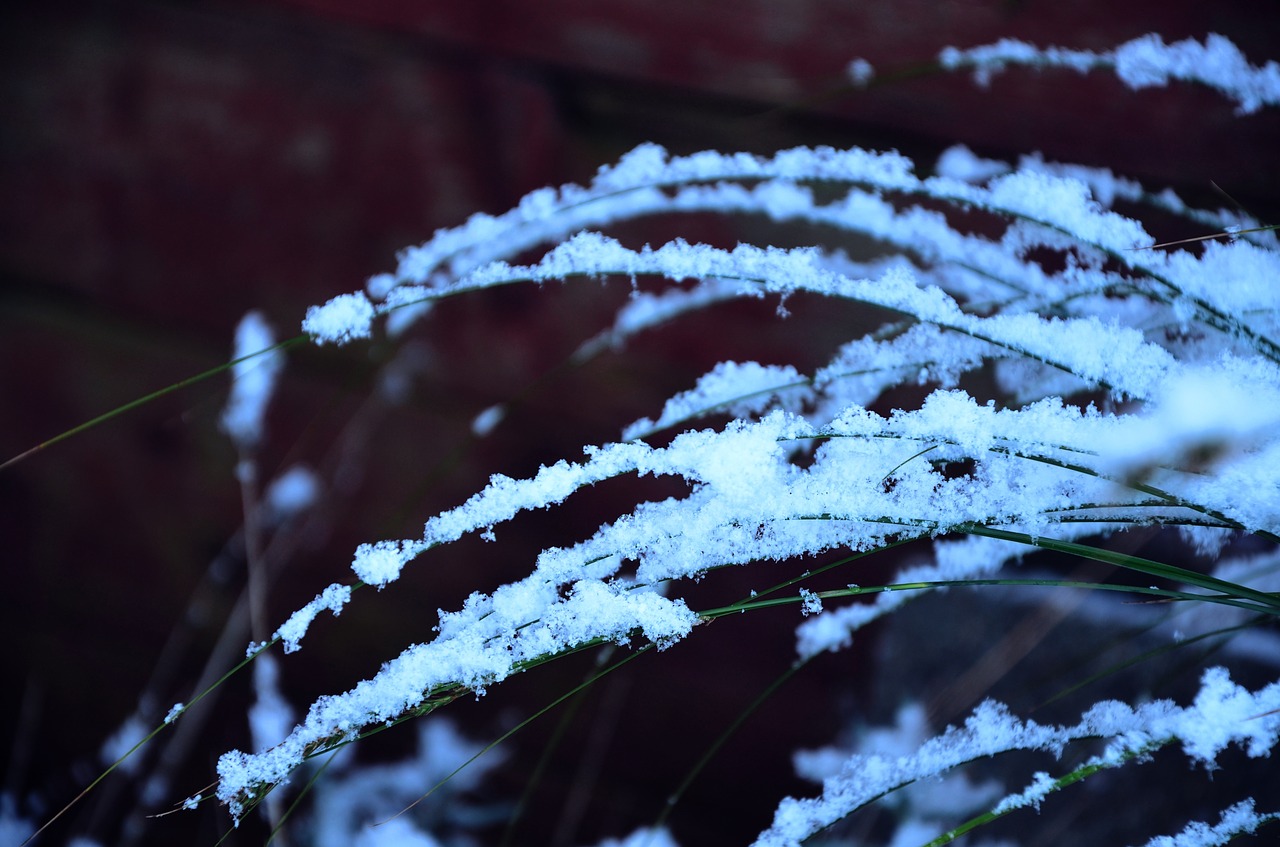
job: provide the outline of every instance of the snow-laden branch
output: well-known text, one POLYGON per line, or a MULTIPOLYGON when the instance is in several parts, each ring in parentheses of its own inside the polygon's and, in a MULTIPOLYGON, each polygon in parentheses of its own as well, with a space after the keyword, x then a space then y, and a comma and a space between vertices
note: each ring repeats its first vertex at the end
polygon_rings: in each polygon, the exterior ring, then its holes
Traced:
POLYGON ((1008 39, 989 45, 967 49, 947 48, 940 53, 939 62, 947 69, 973 69, 978 84, 987 85, 992 75, 1011 65, 1068 68, 1082 73, 1095 68, 1113 69, 1117 77, 1131 89, 1166 86, 1172 80, 1200 83, 1211 87, 1237 102, 1237 113, 1250 114, 1266 106, 1280 105, 1280 63, 1271 61, 1260 67, 1253 66, 1230 40, 1218 34, 1209 34, 1203 43, 1190 39, 1166 44, 1159 35, 1152 33, 1126 42, 1114 50, 1100 53, 1056 47, 1038 49, 1024 42, 1008 39))
MULTIPOLYGON (((401 254, 397 269, 309 311, 303 327, 320 344, 368 338, 382 319, 393 336, 436 301, 498 286, 600 277, 630 278, 634 293, 608 330, 582 344, 577 359, 619 347, 635 335, 736 297, 827 298, 872 306, 882 325, 839 346, 810 374, 788 363, 725 361, 620 433, 620 442, 587 447, 577 460, 553 459, 525 480, 497 475, 465 502, 427 519, 419 536, 360 544, 351 562, 355 580, 378 589, 391 587, 406 567, 469 534, 486 538, 521 513, 559 507, 600 482, 627 474, 682 479, 685 495, 629 505, 591 534, 542 551, 524 577, 442 613, 435 638, 406 648, 368 681, 318 700, 281 744, 257 754, 231 751, 219 760, 219 797, 239 817, 311 756, 588 645, 643 641, 663 648, 693 634, 701 618, 685 599, 684 585, 717 568, 817 556, 832 551, 866 554, 912 538, 930 544, 931 556, 899 571, 901 583, 990 579, 1037 544, 1076 553, 1090 536, 1140 524, 1182 527, 1190 549, 1215 554, 1230 532, 1275 542, 1280 529, 1280 248, 1272 233, 1160 250, 1142 220, 1115 212, 1117 200, 1225 228, 1257 224, 1230 212, 1191 209, 1170 191, 1156 192, 1107 171, 1025 157, 1015 164, 982 160, 958 147, 943 155, 934 176, 919 176, 906 156, 857 149, 799 148, 768 157, 710 152, 674 157, 656 145, 641 145, 586 185, 536 191, 502 216, 478 215, 401 254), (694 212, 754 216, 857 236, 873 248, 857 259, 819 247, 788 249, 743 244, 731 250, 677 240, 636 249, 596 231, 627 219, 694 212), (900 386, 925 386, 915 408, 890 409, 885 394, 900 386), (733 419, 717 429, 689 429, 712 412, 733 419), (521 265, 511 258, 545 244, 545 252, 521 265), (985 223, 958 227, 954 210, 985 223)), ((860 754, 814 801, 787 801, 761 843, 787 843, 885 792, 983 756, 1012 749, 1058 749, 1075 738, 1113 737, 1112 757, 1140 750, 1139 740, 1181 741, 1194 759, 1210 762, 1227 742, 1274 747, 1275 719, 1244 726, 1239 710, 1275 708, 1276 685, 1250 696, 1213 671, 1194 706, 1097 704, 1076 727, 1040 727, 987 703, 967 724, 901 755, 860 754)), ((795 631, 800 660, 844 648, 859 628, 897 608, 910 595, 893 591, 851 606, 798 586, 806 616, 795 631)), ((1216 576, 1129 557, 1133 570, 1194 587, 1238 612, 1273 613, 1280 601, 1245 571, 1216 576)), ((1137 79, 1143 56, 1159 54, 1169 77, 1187 78, 1178 62, 1195 51, 1146 39, 1093 59, 1065 51, 1037 51, 1035 62, 1114 67, 1137 79)), ((351 586, 334 583, 289 618, 274 635, 292 653, 321 613, 339 614, 352 600, 351 586)), ((1241 107, 1266 103, 1272 64, 1234 76, 1241 107)), ((1026 50, 957 53, 955 64, 996 70, 1026 50)), ((1034 803, 1058 785, 1046 776, 1005 801, 1034 803)), ((1230 65, 1223 47, 1212 38, 1202 49, 1230 65)))
MULTIPOLYGON (((1006 38, 994 43, 970 48, 946 47, 938 54, 938 62, 944 70, 972 70, 975 82, 982 87, 988 86, 992 77, 1012 66, 1067 69, 1082 73, 1099 69, 1111 70, 1130 90, 1166 86, 1172 81, 1199 83, 1210 87, 1236 102, 1238 115, 1251 114, 1266 106, 1280 105, 1280 63, 1270 61, 1261 66, 1252 66, 1235 44, 1221 35, 1209 33, 1203 43, 1189 39, 1166 44, 1158 34, 1150 33, 1124 43, 1112 50, 1099 52, 1052 46, 1041 48, 1020 40, 1006 38)), ((875 79, 875 68, 863 59, 854 59, 847 68, 848 77, 856 85, 863 86, 875 79)))
MULTIPOLYGON (((822 796, 808 799, 785 798, 778 807, 773 822, 754 842, 757 847, 791 847, 889 792, 942 775, 967 762, 1016 750, 1041 750, 1059 757, 1068 744, 1083 739, 1111 739, 1106 750, 1090 762, 1112 767, 1171 743, 1179 743, 1191 761, 1211 768, 1227 746, 1238 745, 1251 757, 1267 756, 1280 738, 1280 681, 1252 693, 1232 682, 1224 668, 1206 670, 1194 703, 1183 708, 1166 699, 1134 707, 1111 700, 1093 705, 1074 726, 1051 726, 1017 719, 1002 705, 989 700, 980 705, 961 727, 952 727, 903 756, 855 753, 844 760, 838 772, 824 779, 822 796)), ((1049 784, 1037 779, 1028 791, 1018 793, 1001 811, 1042 800, 1049 784)), ((1238 822, 1240 832, 1273 816, 1255 816, 1238 822)))
MULTIPOLYGON (((823 431, 781 411, 718 431, 686 432, 661 449, 632 441, 591 450, 584 464, 556 463, 526 481, 497 477, 467 503, 428 521, 421 539, 363 548, 354 565, 364 580, 382 586, 399 575, 395 566, 369 567, 370 550, 394 551, 389 559, 402 565, 400 550, 423 551, 473 532, 485 531, 523 511, 551 506, 592 483, 626 472, 680 476, 694 485, 688 498, 643 504, 578 545, 544 551, 530 576, 488 595, 473 594, 462 611, 443 615, 436 640, 409 648, 374 678, 341 695, 323 698, 282 745, 260 754, 229 753, 220 761, 221 799, 240 811, 256 787, 281 781, 320 745, 354 735, 420 707, 431 691, 452 685, 478 691, 509 676, 523 664, 595 641, 627 641, 635 632, 663 645, 688 635, 697 617, 680 600, 661 597, 649 587, 666 580, 687 578, 727 564, 810 555, 831 549, 869 550, 903 535, 931 535, 968 523, 1017 525, 1039 533, 1066 518, 1074 504, 1135 502, 1141 492, 1121 489, 1102 472, 1112 463, 1108 445, 1126 444, 1144 419, 1084 413, 1050 400, 1019 410, 996 410, 955 391, 935 393, 919 410, 882 417, 852 406, 823 431), (978 458, 973 474, 949 480, 926 461, 909 461, 923 445, 938 445, 941 459, 978 458), (798 438, 828 437, 806 469, 790 463, 788 446, 798 438), (636 583, 617 577, 622 561, 637 562, 636 583), (1069 455, 1073 464, 1028 460, 1069 455), (1095 477, 1080 471, 1092 463, 1100 469, 1095 477)), ((1248 529, 1280 527, 1273 505, 1259 509, 1232 498, 1199 503, 1248 529)), ((1175 516, 1190 498, 1217 490, 1190 477, 1185 491, 1166 511, 1175 516)), ((1275 465, 1264 483, 1267 490, 1280 491, 1275 465)), ((822 650, 838 644, 827 624, 822 650)), ((1274 419, 1257 424, 1274 437, 1274 419)))
MULTIPOLYGON (((765 214, 777 220, 805 220, 865 234, 918 257, 929 269, 924 279, 969 300, 993 279, 1030 297, 1021 310, 1074 301, 1081 315, 1106 311, 1085 295, 1137 294, 1169 306, 1173 320, 1197 320, 1280 361, 1280 322, 1261 280, 1280 272, 1277 252, 1245 241, 1209 245, 1202 255, 1133 249, 1154 243, 1139 223, 1108 210, 1091 195, 1091 183, 1034 160, 981 186, 948 175, 919 180, 902 157, 825 148, 788 150, 771 159, 710 153, 671 158, 660 148, 645 144, 627 156, 618 167, 626 179, 607 168, 589 190, 567 185, 556 194, 573 200, 522 204, 506 216, 442 233, 402 261, 398 274, 375 278, 369 290, 378 302, 361 293, 346 294, 309 310, 302 328, 320 342, 343 342, 371 335, 373 318, 467 291, 514 282, 586 275, 655 273, 680 278, 754 279, 752 252, 734 253, 731 260, 699 267, 698 257, 710 255, 707 248, 675 242, 653 252, 663 265, 628 258, 617 244, 581 237, 571 238, 521 276, 493 256, 518 252, 518 247, 566 237, 582 223, 606 223, 620 218, 663 211, 710 211, 765 214), (910 207, 901 211, 876 195, 887 190, 984 210, 1012 222, 998 242, 956 232, 939 213, 910 207), (820 205, 797 181, 837 180, 867 187, 852 189, 843 199, 820 205), (450 272, 426 270, 449 245, 473 239, 486 251, 452 263, 450 272), (1025 256, 1040 247, 1071 251, 1075 258, 1063 272, 1048 274, 1025 256), (644 209, 616 205, 633 191, 655 191, 644 209), (679 188, 669 196, 658 189, 701 179, 720 184, 679 188), (1101 266, 1107 261, 1119 263, 1129 275, 1122 278, 1101 266), (765 180, 750 190, 727 180, 765 180), (497 226, 507 239, 482 240, 497 226), (583 203, 600 211, 589 219, 582 216, 583 203)), ((775 279, 772 291, 814 286, 785 286, 775 279)), ((1105 180, 1095 173, 1092 183, 1101 186, 1105 180)))

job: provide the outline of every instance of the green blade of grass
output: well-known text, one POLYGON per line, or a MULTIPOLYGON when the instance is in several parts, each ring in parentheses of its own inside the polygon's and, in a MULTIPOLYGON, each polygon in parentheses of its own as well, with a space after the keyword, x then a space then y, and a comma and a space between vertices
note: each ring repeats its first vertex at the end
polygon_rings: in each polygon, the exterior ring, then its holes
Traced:
POLYGON ((1259 591, 1248 587, 1179 567, 1087 545, 975 524, 967 523, 951 527, 957 532, 1006 540, 1095 560, 1151 576, 1183 583, 1231 597, 1249 600, 1261 605, 1269 614, 1280 615, 1280 598, 1277 594, 1259 591))
POLYGON ((49 447, 57 444, 142 406, 150 402, 218 375, 238 364, 269 353, 285 349, 306 340, 308 336, 300 335, 249 355, 221 364, 124 404, 63 432, 24 451, 0 464, 1 471, 49 447))

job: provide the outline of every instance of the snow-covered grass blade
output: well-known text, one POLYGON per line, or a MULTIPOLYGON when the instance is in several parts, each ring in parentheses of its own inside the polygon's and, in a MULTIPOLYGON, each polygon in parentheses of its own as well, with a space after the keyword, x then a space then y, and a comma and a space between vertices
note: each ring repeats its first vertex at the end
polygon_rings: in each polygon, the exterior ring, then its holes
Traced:
MULTIPOLYGON (((1266 223, 1237 212, 1192 208, 1169 190, 1154 190, 1100 168, 1051 163, 1034 154, 1014 163, 981 159, 963 146, 945 151, 928 176, 898 152, 803 147, 765 156, 711 152, 677 157, 644 143, 582 185, 535 191, 504 215, 479 215, 401 253, 397 269, 307 311, 302 330, 318 345, 403 337, 441 301, 503 286, 602 278, 631 283, 634 292, 610 329, 580 345, 575 362, 623 349, 638 335, 738 298, 823 298, 866 305, 882 324, 832 350, 826 365, 806 373, 792 364, 725 360, 640 421, 618 421, 617 439, 550 462, 523 480, 498 475, 461 505, 426 518, 421 534, 362 543, 351 558, 352 580, 316 587, 314 601, 270 625, 253 596, 253 653, 280 663, 305 646, 310 627, 334 626, 336 616, 468 534, 491 538, 497 527, 528 511, 560 508, 575 493, 618 476, 668 477, 685 483, 684 496, 636 503, 585 538, 540 552, 523 577, 441 613, 434 639, 410 645, 356 686, 318 698, 295 724, 267 667, 256 683, 255 752, 230 750, 218 758, 216 796, 238 822, 310 760, 570 654, 605 644, 662 652, 719 618, 793 603, 803 614, 779 638, 794 639, 796 666, 849 647, 859 629, 905 609, 913 598, 957 591, 1091 592, 1077 610, 1118 629, 1140 625, 1174 643, 1247 632, 1272 674, 1280 663, 1280 242, 1266 223), (622 221, 692 213, 763 218, 877 244, 876 254, 856 259, 820 243, 792 249, 742 243, 732 249, 680 240, 630 247, 607 232, 622 221), (821 558, 826 563, 754 596, 699 608, 686 589, 711 571, 821 558), (1024 571, 1039 550, 1109 565, 1113 580, 1024 571), (1165 243, 1143 223, 1142 210, 1184 217, 1224 239, 1165 243), (866 557, 911 543, 920 551, 886 584, 855 585, 866 557), (1177 561, 1140 557, 1113 542, 1146 527, 1177 538, 1177 561), (892 409, 885 396, 901 386, 925 389, 917 406, 892 409), (847 588, 815 587, 833 574, 847 575, 847 588), (1128 607, 1111 602, 1120 591, 1146 602, 1128 607), (1154 603, 1167 618, 1147 620, 1154 603)), ((1207 662, 1194 701, 1086 702, 1077 723, 1041 724, 985 699, 958 725, 936 730, 908 691, 896 726, 847 744, 796 755, 797 771, 823 787, 814 798, 783 798, 757 845, 796 845, 873 802, 902 811, 894 844, 940 844, 1027 806, 1039 807, 1099 771, 1140 766, 1162 747, 1179 745, 1191 762, 1212 769, 1229 747, 1266 757, 1280 739, 1280 678, 1250 691, 1207 662), (1010 786, 970 781, 965 768, 975 761, 1032 749, 1060 756, 1068 749, 1090 751, 1054 772, 1011 774, 1010 786)), ((1225 39, 1167 45, 1151 35, 1101 55, 1009 43, 942 54, 942 64, 988 76, 1013 64, 1112 69, 1136 87, 1191 78, 1235 97, 1243 114, 1280 103, 1276 63, 1253 69, 1225 39)), ((224 424, 239 449, 248 528, 262 412, 278 362, 253 370, 247 346, 274 344, 255 317, 242 328, 236 389, 224 424)), ((1190 822, 1166 844, 1211 845, 1274 823, 1280 810, 1274 794, 1239 798, 1215 824, 1190 822)), ((347 774, 317 789, 321 804, 356 791, 374 775, 347 774)), ((660 827, 626 843, 675 844, 660 827)), ((447 768, 418 762, 426 791, 447 768)), ((476 421, 482 436, 499 417, 497 406, 476 421)))
MULTIPOLYGON (((889 317, 881 328, 838 349, 826 367, 807 375, 790 366, 724 361, 656 415, 621 429, 620 442, 586 448, 582 462, 557 461, 524 481, 498 477, 463 505, 429 519, 421 537, 374 542, 358 549, 351 567, 361 582, 386 589, 416 559, 469 533, 487 533, 522 511, 553 507, 584 487, 623 474, 679 477, 690 485, 685 498, 640 504, 576 545, 543 551, 527 576, 444 615, 435 640, 410 647, 370 681, 317 703, 283 743, 258 755, 230 752, 219 762, 220 798, 239 816, 309 756, 365 728, 419 710, 442 685, 486 690, 522 669, 594 642, 674 644, 721 610, 691 610, 679 587, 713 569, 845 550, 865 554, 910 538, 937 538, 935 563, 901 574, 908 583, 984 582, 1033 546, 1098 559, 1163 582, 1151 591, 1185 602, 1227 604, 1275 619, 1280 599, 1273 590, 1115 552, 1090 540, 1133 526, 1180 526, 1190 543, 1217 548, 1242 533, 1275 543, 1280 518, 1280 250, 1261 223, 1188 207, 1169 191, 1156 193, 1105 171, 1051 164, 1032 156, 1015 165, 979 160, 962 147, 945 153, 934 176, 923 177, 898 153, 800 148, 765 157, 710 152, 675 157, 646 144, 600 172, 593 184, 536 192, 503 217, 480 216, 402 254, 399 269, 309 312, 303 328, 320 344, 369 338, 380 315, 397 334, 434 302, 488 287, 594 277, 658 278, 695 283, 663 293, 636 293, 606 338, 583 346, 587 356, 684 313, 733 298, 807 294, 873 305, 889 317), (638 216, 698 211, 806 222, 875 239, 884 257, 858 263, 820 246, 788 250, 744 244, 730 250, 678 240, 636 251, 593 229, 638 216), (1247 237, 1162 250, 1140 220, 1110 209, 1117 198, 1248 231, 1247 237), (899 383, 933 386, 920 408, 879 413, 869 407, 899 383), (713 412, 734 416, 726 427, 680 432, 659 446, 648 439, 713 412), (993 219, 987 234, 953 228, 939 202, 993 219), (962 385, 982 368, 994 374, 998 396, 980 403, 962 385), (503 258, 543 245, 550 248, 532 264, 511 265, 503 258)), ((954 752, 944 762, 890 777, 850 759, 869 800, 928 773, 1022 746, 1029 729, 990 704, 943 738, 954 752)), ((798 660, 846 647, 857 628, 900 605, 907 595, 885 591, 872 603, 825 607, 841 593, 801 590, 798 660)), ((1155 712, 1138 708, 1113 732, 1081 723, 1081 736, 1144 734, 1146 745, 1176 740, 1199 750, 1213 721, 1194 716, 1154 741, 1155 712)), ((805 802, 787 801, 761 844, 791 844, 855 809, 823 799, 798 834, 791 822, 805 802)), ((1251 751, 1260 756, 1276 743, 1275 688, 1235 693, 1257 717, 1251 751)), ((335 584, 278 632, 291 652, 319 610, 340 611, 335 584)), ((1122 48, 1112 63, 1128 68, 1139 45, 1122 48)), ((1037 728, 1060 749, 1072 732, 1037 728)), ((952 62, 998 67, 974 52, 952 62)))

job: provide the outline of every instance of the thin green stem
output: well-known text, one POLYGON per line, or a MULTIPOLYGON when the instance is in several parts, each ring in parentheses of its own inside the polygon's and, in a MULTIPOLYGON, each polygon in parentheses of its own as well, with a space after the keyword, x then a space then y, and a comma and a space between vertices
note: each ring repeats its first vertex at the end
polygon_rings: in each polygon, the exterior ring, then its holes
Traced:
MULTIPOLYGON (((1197 594, 1153 587, 1133 586, 1070 580, 1040 579, 1006 579, 990 578, 907 582, 870 586, 857 586, 813 592, 819 599, 830 600, 906 591, 920 591, 987 586, 1068 588, 1142 595, 1180 601, 1208 602, 1240 608, 1260 614, 1276 614, 1252 603, 1228 596, 1197 594)), ((711 620, 748 611, 803 603, 804 597, 796 594, 783 597, 742 601, 731 605, 703 610, 698 613, 701 618, 711 620)))
MULTIPOLYGON (((1087 545, 990 527, 978 524, 966 523, 952 527, 953 531, 1005 540, 1091 559, 1160 578, 1186 583, 1230 597, 1249 600, 1261 605, 1265 612, 1272 615, 1280 615, 1280 594, 1264 592, 1231 582, 1185 569, 1134 556, 1087 545)), ((1198 599, 1212 600, 1206 596, 1198 599)))
POLYGON ((722 748, 754 712, 807 664, 808 659, 803 659, 794 663, 756 696, 719 735, 687 773, 673 793, 669 796, 663 808, 651 828, 655 832, 663 826, 687 790, 722 748))
POLYGON ((1235 626, 1218 629, 1176 641, 1142 653, 1125 661, 1116 663, 1084 679, 1061 690, 1055 695, 1031 708, 1029 712, 1033 713, 1092 684, 1133 666, 1171 652, 1189 647, 1199 642, 1214 638, 1225 638, 1230 635, 1256 626, 1268 619, 1265 615, 1259 615, 1252 620, 1235 626))
MULTIPOLYGON (((1114 761, 1093 761, 1057 779, 1045 790, 1045 794, 1054 792, 1084 780, 1100 771, 1118 767, 1134 759, 1152 752, 1168 742, 1169 741, 1155 742, 1140 749, 1125 752, 1114 761)), ((1024 807, 1023 805, 1011 805, 1007 807, 999 807, 974 817, 955 828, 937 837, 921 847, 941 847, 977 828, 1024 807)))
POLYGON ((260 647, 237 664, 216 681, 186 704, 170 721, 161 724, 153 729, 108 767, 70 801, 22 843, 24 845, 30 843, 86 796, 126 760, 172 723, 180 718, 182 713, 188 710, 202 700, 252 661, 261 653, 278 642, 278 639, 260 647))
POLYGON ((507 847, 514 842, 516 828, 551 762, 553 753, 557 750, 585 700, 586 689, 575 693, 569 706, 561 715, 532 772, 525 782, 521 795, 507 820, 500 843, 500 847, 507 847))
POLYGON ((308 336, 300 335, 262 350, 217 366, 187 378, 127 403, 61 433, 14 456, 0 464, 1 471, 43 450, 142 406, 152 401, 223 373, 238 364, 272 352, 282 350, 307 340, 308 336))
POLYGON ((281 831, 288 819, 298 807, 304 798, 313 788, 336 758, 339 753, 336 749, 319 768, 318 767, 282 814, 279 820, 273 828, 265 844, 269 845, 281 831))

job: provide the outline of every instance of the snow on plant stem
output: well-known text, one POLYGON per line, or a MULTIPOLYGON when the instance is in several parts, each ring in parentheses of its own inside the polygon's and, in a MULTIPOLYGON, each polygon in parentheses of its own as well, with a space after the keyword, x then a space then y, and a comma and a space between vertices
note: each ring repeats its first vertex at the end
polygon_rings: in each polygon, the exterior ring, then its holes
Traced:
MULTIPOLYGON (((1237 114, 1251 114, 1264 107, 1280 104, 1280 63, 1271 61, 1260 67, 1251 65, 1235 44, 1221 35, 1210 33, 1202 43, 1191 38, 1167 44, 1154 32, 1124 43, 1113 50, 1100 52, 1059 47, 1038 48, 1024 41, 1006 38, 995 43, 968 48, 946 47, 938 56, 939 65, 946 70, 970 69, 977 84, 986 87, 994 75, 1014 66, 1069 69, 1081 73, 1097 69, 1110 69, 1128 87, 1135 90, 1167 85, 1172 81, 1193 82, 1209 86, 1237 102, 1237 114)), ((865 86, 875 78, 874 68, 864 60, 858 59, 849 64, 847 74, 856 85, 865 86)))
MULTIPOLYGON (((801 800, 787 799, 780 804, 771 827, 755 841, 756 847, 791 847, 893 789, 934 778, 970 761, 1015 750, 1045 750, 1059 757, 1070 742, 1092 738, 1112 739, 1106 749, 1084 766, 1118 767, 1135 756, 1145 755, 1166 744, 1179 742, 1190 759, 1209 768, 1228 745, 1240 745, 1252 757, 1267 756, 1280 735, 1280 681, 1251 694, 1232 682, 1223 668, 1206 670, 1200 692, 1191 706, 1179 707, 1168 701, 1155 701, 1134 708, 1115 701, 1100 702, 1088 710, 1077 725, 1047 726, 1014 718, 1003 705, 987 700, 976 709, 962 727, 952 727, 908 754, 897 756, 855 754, 846 758, 838 772, 824 780, 822 797, 801 800)), ((1042 801, 1053 785, 1038 777, 1027 791, 1007 797, 996 806, 997 814, 1042 801)), ((1239 821, 1239 830, 1275 816, 1255 814, 1250 821, 1239 821)))
POLYGON ((283 355, 278 350, 259 355, 273 347, 275 339, 261 312, 251 311, 245 315, 237 328, 233 356, 233 381, 231 393, 221 419, 222 428, 239 448, 250 451, 261 440, 266 410, 284 362, 283 355))
MULTIPOLYGON (((585 358, 689 311, 734 298, 801 295, 867 303, 885 317, 879 330, 839 347, 825 366, 808 375, 789 365, 724 362, 609 444, 585 447, 581 461, 556 461, 525 480, 496 476, 464 504, 427 519, 420 537, 374 541, 358 547, 351 566, 359 582, 384 590, 416 559, 469 534, 487 534, 521 512, 552 507, 600 481, 626 474, 676 477, 688 483, 687 496, 637 505, 576 544, 543 550, 525 577, 441 614, 436 638, 411 647, 350 691, 320 698, 280 744, 255 754, 231 750, 220 759, 218 795, 237 819, 309 757, 584 646, 642 640, 662 648, 689 636, 703 619, 680 595, 680 585, 715 568, 843 551, 871 552, 908 538, 933 539, 934 561, 903 572, 901 580, 970 580, 996 573, 1034 543, 1081 551, 1080 539, 1134 525, 1177 525, 1192 534, 1250 533, 1275 544, 1280 528, 1280 253, 1270 233, 1161 252, 1141 222, 1109 208, 1117 198, 1201 220, 1228 220, 1104 171, 1026 159, 1015 166, 948 151, 936 177, 919 178, 905 156, 857 149, 798 148, 767 157, 709 152, 677 157, 646 143, 601 171, 590 185, 539 190, 503 216, 478 215, 401 254, 398 270, 308 311, 303 328, 319 344, 371 337, 380 317, 396 335, 436 301, 489 287, 594 277, 661 278, 693 285, 656 294, 638 289, 609 332, 579 348, 585 358), (678 240, 634 250, 592 229, 640 216, 707 211, 813 223, 875 239, 888 255, 860 263, 819 247, 788 249, 744 245, 728 250, 678 240), (931 386, 919 408, 882 413, 871 408, 885 390, 904 383, 931 386), (660 429, 681 427, 714 410, 734 417, 720 429, 685 430, 658 447, 646 440, 660 429), (938 204, 990 216, 998 225, 988 234, 958 231, 938 204), (961 386, 967 375, 989 367, 1001 399, 979 402, 961 386), (537 261, 515 266, 508 259, 541 244, 549 247, 537 261), (813 182, 844 190, 819 201, 813 182)), ((1211 669, 1193 706, 1096 704, 1075 727, 1040 727, 987 703, 964 725, 893 761, 857 756, 816 801, 785 801, 761 844, 791 844, 883 792, 981 756, 1016 749, 1060 749, 1073 738, 1113 737, 1109 764, 1148 744, 1180 741, 1191 758, 1208 764, 1228 742, 1262 756, 1277 743, 1277 684, 1250 695, 1211 669)), ((797 658, 846 647, 857 628, 906 602, 901 593, 841 606, 802 588, 797 658)), ((1204 599, 1275 616, 1280 598, 1256 587, 1124 556, 1121 565, 1199 588, 1204 599)), ((1204 48, 1216 61, 1195 79, 1221 82, 1248 110, 1276 102, 1268 81, 1280 70, 1236 64, 1216 36, 1204 48)), ((1161 55, 1164 74, 1179 78, 1189 47, 1146 40, 1125 44, 1106 60, 1130 78, 1161 55)), ((286 652, 296 651, 321 611, 339 614, 352 599, 351 586, 334 583, 275 631, 286 652)), ((1081 66, 1095 58, 1011 48, 960 54, 953 61, 993 70, 1014 59, 1081 66)), ((1036 802, 1054 786, 1040 778, 1000 808, 1036 802)))

